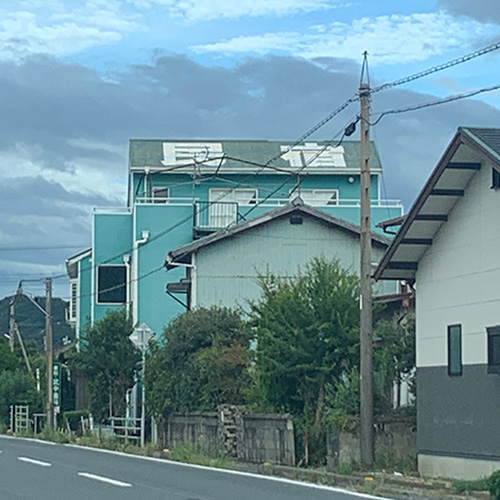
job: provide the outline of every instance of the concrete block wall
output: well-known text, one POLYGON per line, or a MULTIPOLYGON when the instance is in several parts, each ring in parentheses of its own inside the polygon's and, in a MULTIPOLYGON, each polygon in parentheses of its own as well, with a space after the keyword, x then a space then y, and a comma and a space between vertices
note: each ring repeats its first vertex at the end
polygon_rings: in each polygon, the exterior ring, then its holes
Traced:
MULTIPOLYGON (((384 456, 390 456, 396 459, 404 459, 408 457, 416 458, 417 454, 416 429, 415 425, 402 422, 381 422, 376 425, 375 432, 375 455, 384 456)), ((337 465, 344 463, 360 463, 360 443, 358 433, 342 432, 330 432, 327 439, 327 466, 330 470, 334 469, 337 465)))
POLYGON ((268 462, 280 465, 295 465, 294 429, 291 415, 267 414, 245 414, 242 408, 229 405, 222 405, 217 412, 201 412, 182 414, 178 413, 171 415, 160 435, 160 442, 163 448, 167 448, 177 445, 188 445, 198 450, 215 456, 223 454, 246 462, 261 463, 268 462))

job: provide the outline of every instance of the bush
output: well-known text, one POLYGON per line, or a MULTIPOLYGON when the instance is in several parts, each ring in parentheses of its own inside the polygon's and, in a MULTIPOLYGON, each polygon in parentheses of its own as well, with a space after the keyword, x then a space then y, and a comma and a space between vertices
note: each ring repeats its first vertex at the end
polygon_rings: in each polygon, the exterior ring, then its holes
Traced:
POLYGON ((500 470, 495 472, 489 477, 488 483, 489 481, 489 490, 490 496, 492 500, 500 500, 500 470))
POLYGON ((89 414, 84 410, 77 410, 75 411, 67 411, 63 413, 63 417, 65 422, 67 422, 70 429, 71 430, 76 432, 80 430, 80 426, 81 418, 87 418, 89 414))

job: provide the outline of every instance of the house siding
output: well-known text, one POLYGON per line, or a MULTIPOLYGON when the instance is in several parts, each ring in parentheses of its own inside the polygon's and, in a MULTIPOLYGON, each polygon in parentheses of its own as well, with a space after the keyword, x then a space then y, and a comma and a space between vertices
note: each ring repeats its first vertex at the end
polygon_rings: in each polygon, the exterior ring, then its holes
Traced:
MULTIPOLYGON (((315 256, 323 256, 329 259, 338 258, 342 266, 352 272, 359 274, 359 237, 305 216, 301 225, 291 225, 288 216, 278 219, 201 249, 196 253, 196 304, 200 306, 218 305, 247 307, 247 300, 257 300, 260 296, 260 289, 258 285, 258 276, 268 271, 278 276, 294 276, 315 256)), ((397 285, 393 281, 377 284, 376 290, 380 293, 394 293, 397 285)), ((373 252, 373 261, 378 260, 385 250, 377 246, 373 252)))
POLYGON ((457 202, 449 214, 448 220, 436 235, 431 246, 420 260, 416 278, 417 286, 416 314, 417 318, 417 352, 418 442, 421 472, 432 475, 443 474, 460 477, 487 475, 491 470, 491 461, 499 460, 496 468, 500 468, 500 437, 497 424, 500 413, 500 376, 487 373, 487 326, 500 324, 500 234, 498 223, 500 211, 500 192, 491 189, 491 166, 484 164, 479 172, 474 175, 466 188, 464 197, 457 202), (462 324, 462 353, 463 375, 453 377, 448 375, 447 326, 462 324), (442 457, 455 457, 459 461, 454 469, 453 462, 443 462, 442 457), (468 473, 464 460, 478 460, 468 473))

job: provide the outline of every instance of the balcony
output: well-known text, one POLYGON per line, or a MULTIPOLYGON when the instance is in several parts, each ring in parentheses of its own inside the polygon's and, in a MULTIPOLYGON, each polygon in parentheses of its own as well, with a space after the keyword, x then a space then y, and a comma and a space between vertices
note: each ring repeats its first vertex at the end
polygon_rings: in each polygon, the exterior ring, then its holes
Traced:
POLYGON ((205 236, 219 230, 240 222, 244 219, 238 210, 238 202, 222 202, 196 201, 193 206, 193 235, 195 239, 205 236))

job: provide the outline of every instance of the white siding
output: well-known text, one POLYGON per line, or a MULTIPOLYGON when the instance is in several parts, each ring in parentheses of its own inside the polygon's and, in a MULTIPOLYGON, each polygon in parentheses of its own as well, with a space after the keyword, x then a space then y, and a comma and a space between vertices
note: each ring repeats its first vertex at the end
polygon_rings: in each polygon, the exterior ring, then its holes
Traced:
MULTIPOLYGON (((247 299, 254 300, 259 299, 260 291, 256 279, 259 274, 264 274, 268 270, 278 276, 294 276, 312 257, 323 255, 329 259, 336 257, 340 259, 343 266, 353 272, 359 273, 359 237, 331 227, 314 219, 304 216, 302 225, 291 225, 288 217, 273 221, 199 250, 196 255, 197 279, 196 303, 200 306, 220 305, 229 306, 239 305, 245 307, 247 299)), ((395 293, 396 283, 387 282, 383 284, 383 293, 395 293)), ((384 252, 376 248, 373 253, 373 261, 378 261, 384 252)))
POLYGON ((447 325, 462 324, 463 339, 462 350, 464 364, 483 364, 487 362, 486 334, 485 327, 500 323, 500 192, 491 189, 491 167, 484 164, 482 168, 472 179, 465 191, 465 196, 457 202, 445 223, 435 237, 432 245, 420 260, 416 279, 417 285, 416 311, 417 315, 417 367, 442 366, 447 365, 447 325))

